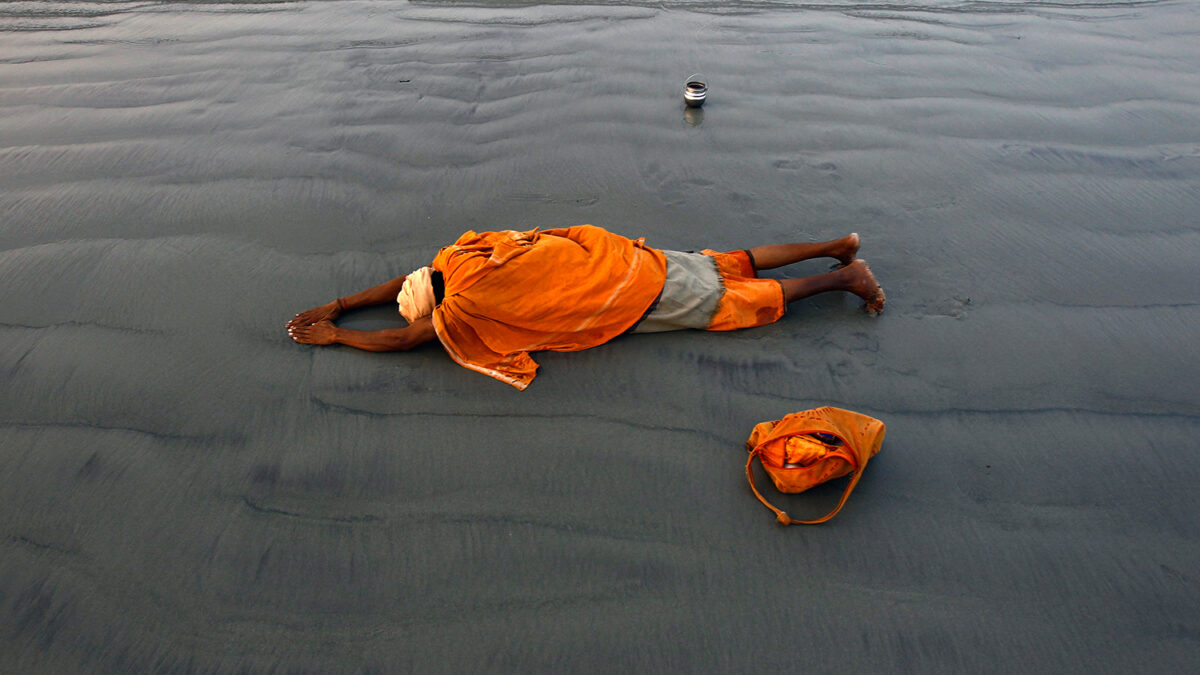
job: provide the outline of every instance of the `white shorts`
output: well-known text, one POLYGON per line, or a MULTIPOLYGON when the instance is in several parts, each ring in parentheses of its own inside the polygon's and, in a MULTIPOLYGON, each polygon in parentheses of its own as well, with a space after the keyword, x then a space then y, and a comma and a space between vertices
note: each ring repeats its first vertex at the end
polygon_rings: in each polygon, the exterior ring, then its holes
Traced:
POLYGON ((655 303, 647 313, 629 332, 636 333, 649 333, 688 329, 708 329, 724 292, 724 287, 716 260, 707 254, 662 250, 666 260, 666 277, 663 289, 655 303))

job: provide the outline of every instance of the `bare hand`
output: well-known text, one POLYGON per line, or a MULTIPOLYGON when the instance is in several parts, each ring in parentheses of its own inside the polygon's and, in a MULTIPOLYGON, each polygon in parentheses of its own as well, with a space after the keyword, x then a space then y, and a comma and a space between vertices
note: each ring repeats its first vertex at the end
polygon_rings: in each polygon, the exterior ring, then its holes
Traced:
POLYGON ((288 331, 290 337, 297 343, 317 345, 329 345, 335 342, 337 327, 331 322, 327 320, 321 320, 311 325, 289 326, 288 331))
POLYGON ((324 320, 333 321, 340 315, 341 310, 337 300, 332 302, 303 312, 297 315, 290 321, 286 325, 289 331, 294 328, 304 326, 310 326, 324 320))

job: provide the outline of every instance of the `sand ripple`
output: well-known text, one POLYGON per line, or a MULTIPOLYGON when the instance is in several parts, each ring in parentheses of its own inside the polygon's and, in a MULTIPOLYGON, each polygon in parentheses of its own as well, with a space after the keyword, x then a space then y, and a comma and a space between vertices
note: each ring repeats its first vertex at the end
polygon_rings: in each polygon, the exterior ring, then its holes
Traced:
MULTIPOLYGON (((0 672, 743 672, 804 669, 876 672, 1193 672, 1198 659, 1200 524, 1189 499, 1198 480, 1200 294, 1195 283, 1200 205, 1200 17, 1194 3, 1013 0, 502 3, 495 2, 3 2, 0 7, 0 672), (889 293, 888 313, 872 321, 853 299, 825 295, 793 306, 782 322, 748 332, 633 336, 585 353, 538 355, 543 374, 523 394, 454 365, 436 346, 390 355, 295 346, 282 329, 293 313, 419 266, 465 229, 570 225, 589 221, 675 249, 726 248, 863 233, 862 253, 889 293), (866 411, 888 423, 888 440, 843 514, 828 528, 781 532, 744 488, 742 444, 754 423, 826 403, 866 411), (680 89, 693 71, 708 75, 712 94, 702 111, 684 111, 680 89)), ((786 502, 794 516, 836 500, 836 485, 786 502)), ((393 307, 346 318, 360 329, 399 325, 393 307)), ((786 272, 824 272, 824 261, 786 272)))

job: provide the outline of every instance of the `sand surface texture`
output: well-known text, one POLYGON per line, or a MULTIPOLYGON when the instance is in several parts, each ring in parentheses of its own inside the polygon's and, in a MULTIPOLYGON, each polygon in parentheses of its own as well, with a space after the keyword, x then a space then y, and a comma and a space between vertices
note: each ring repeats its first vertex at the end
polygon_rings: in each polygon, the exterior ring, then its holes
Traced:
MULTIPOLYGON (((519 4, 375 1, 226 4, 2 2, 0 22, 0 672, 125 672, 1193 672, 1200 668, 1200 451, 1200 283, 1200 4, 1177 2, 823 0, 819 2, 519 4), (594 223, 668 249, 733 248, 862 233, 863 250, 891 301, 881 318, 868 317, 854 298, 832 294, 797 303, 777 325, 732 334, 680 333, 626 337, 584 353, 539 355, 541 375, 525 393, 455 365, 435 344, 404 355, 294 345, 282 327, 294 313, 425 264, 462 231, 594 223), (826 403, 862 411, 887 423, 887 439, 845 510, 827 526, 780 528, 744 485, 744 442, 755 423, 826 403), (695 71, 708 76, 709 100, 701 111, 684 111, 682 84, 695 71)), ((835 500, 841 484, 779 501, 795 518, 823 513, 835 500)), ((355 327, 401 326, 390 307, 347 317, 355 327)), ((811 261, 779 273, 822 273, 829 261, 811 261)))

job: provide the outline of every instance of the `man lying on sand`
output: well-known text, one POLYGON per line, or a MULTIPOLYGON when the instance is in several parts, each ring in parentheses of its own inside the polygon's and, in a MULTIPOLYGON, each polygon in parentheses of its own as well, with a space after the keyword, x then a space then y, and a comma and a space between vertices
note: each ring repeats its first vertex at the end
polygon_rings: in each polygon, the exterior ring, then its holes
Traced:
POLYGON ((741 251, 688 253, 657 249, 591 225, 540 231, 467 232, 452 245, 441 249, 430 266, 299 314, 286 325, 290 336, 298 343, 320 345, 338 343, 370 351, 407 350, 437 338, 455 362, 524 390, 534 378, 538 367, 528 353, 541 350, 576 351, 598 346, 624 333, 658 332, 688 328, 722 331, 770 324, 783 316, 787 303, 827 291, 846 291, 861 297, 872 314, 883 310, 885 295, 865 262, 855 258, 860 243, 857 233, 827 242, 768 245, 741 251), (346 310, 394 301, 409 324, 404 328, 364 331, 336 327, 333 322, 346 310), (759 279, 756 272, 816 257, 833 257, 842 264, 833 271, 804 278, 759 279))

